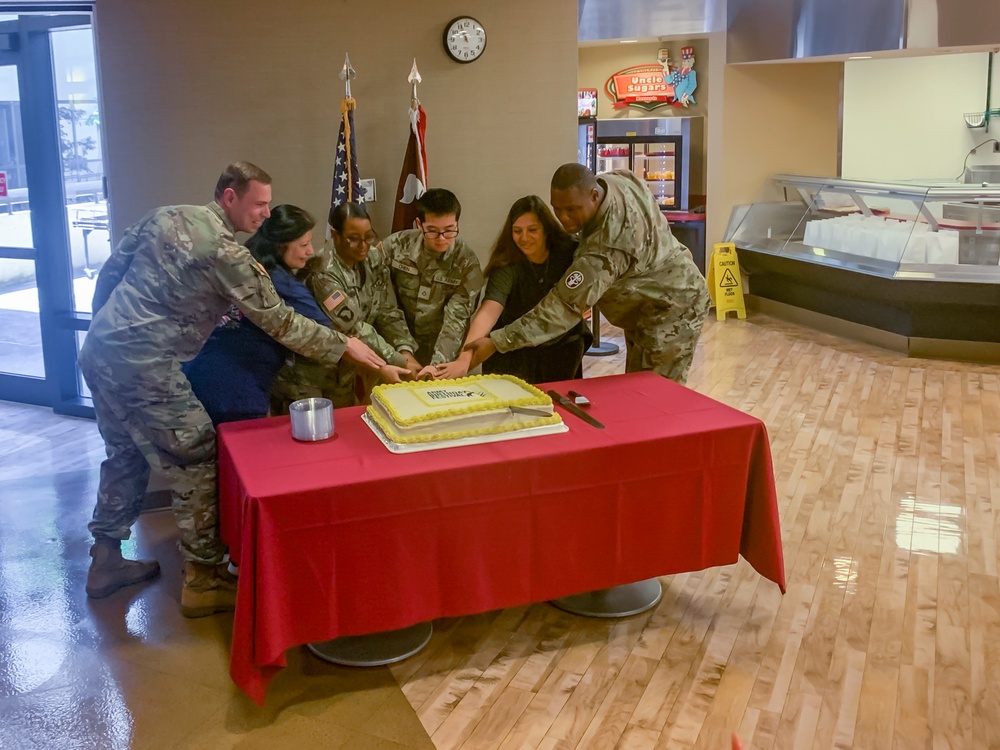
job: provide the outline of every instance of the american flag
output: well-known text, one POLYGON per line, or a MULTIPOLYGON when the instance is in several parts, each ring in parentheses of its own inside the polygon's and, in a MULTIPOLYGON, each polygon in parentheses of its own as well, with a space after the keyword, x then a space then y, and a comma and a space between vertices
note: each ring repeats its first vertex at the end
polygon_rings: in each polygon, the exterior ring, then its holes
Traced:
POLYGON ((360 183, 354 128, 354 112, 356 103, 352 97, 342 100, 341 107, 342 116, 337 143, 332 186, 331 210, 340 204, 351 201, 360 204, 364 202, 364 192, 360 183))

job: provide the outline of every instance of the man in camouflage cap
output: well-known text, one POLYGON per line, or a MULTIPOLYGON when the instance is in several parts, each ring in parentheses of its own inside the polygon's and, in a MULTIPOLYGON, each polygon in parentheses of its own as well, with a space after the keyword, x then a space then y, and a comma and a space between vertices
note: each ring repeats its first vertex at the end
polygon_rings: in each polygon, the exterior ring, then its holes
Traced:
POLYGON ((364 344, 304 318, 282 302, 265 271, 235 239, 235 231, 254 232, 269 215, 271 177, 251 163, 238 162, 226 168, 218 182, 214 201, 206 206, 175 206, 156 209, 129 229, 99 273, 93 303, 94 316, 78 360, 93 397, 98 426, 106 445, 107 459, 102 463, 97 502, 89 528, 95 539, 86 590, 93 599, 107 596, 119 589, 157 576, 158 562, 123 559, 120 546, 137 518, 152 464, 168 481, 186 567, 180 605, 185 616, 201 616, 235 607, 235 579, 224 570, 224 546, 218 537, 218 503, 216 485, 216 437, 209 415, 194 395, 180 364, 193 359, 230 305, 236 305, 249 320, 291 349, 332 364, 343 357, 375 368, 385 363, 364 344))
POLYGON ((467 345, 473 352, 473 367, 499 350, 503 352, 543 343, 557 337, 577 324, 585 310, 599 303, 602 315, 623 329, 627 345, 626 372, 651 370, 680 383, 685 382, 710 301, 707 287, 687 248, 675 239, 650 190, 632 172, 621 170, 595 176, 589 169, 576 163, 560 166, 551 180, 551 203, 557 217, 570 234, 579 233, 580 243, 573 261, 561 280, 537 306, 518 320, 467 345))
POLYGON ((420 375, 434 375, 431 366, 453 361, 460 351, 478 295, 484 283, 480 264, 473 250, 459 237, 458 223, 461 212, 460 202, 452 192, 441 188, 427 190, 417 201, 417 228, 392 234, 383 241, 382 248, 389 263, 392 282, 397 300, 404 313, 409 329, 418 345, 413 365, 418 361, 421 366, 420 375))

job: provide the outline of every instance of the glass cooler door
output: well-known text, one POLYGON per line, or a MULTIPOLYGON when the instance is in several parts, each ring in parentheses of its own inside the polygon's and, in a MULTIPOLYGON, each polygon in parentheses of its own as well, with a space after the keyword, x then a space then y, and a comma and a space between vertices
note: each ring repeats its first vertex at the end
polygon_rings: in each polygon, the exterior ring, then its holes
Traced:
POLYGON ((600 173, 631 168, 631 144, 624 140, 620 142, 599 142, 597 152, 597 168, 596 173, 600 173))
POLYGON ((673 142, 642 142, 634 144, 633 172, 641 179, 645 181, 661 208, 672 209, 679 205, 677 184, 679 168, 677 149, 677 144, 673 142))

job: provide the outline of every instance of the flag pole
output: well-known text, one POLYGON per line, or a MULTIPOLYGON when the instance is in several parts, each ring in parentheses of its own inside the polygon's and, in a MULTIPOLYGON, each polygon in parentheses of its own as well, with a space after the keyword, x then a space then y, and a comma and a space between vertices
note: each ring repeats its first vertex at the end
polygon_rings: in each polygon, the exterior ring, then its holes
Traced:
POLYGON ((408 110, 409 134, 397 191, 392 223, 393 232, 415 228, 416 212, 416 201, 423 195, 427 188, 427 170, 424 140, 426 117, 417 94, 417 85, 422 80, 415 57, 407 80, 411 86, 411 102, 408 110))
MULTIPOLYGON (((341 104, 342 119, 344 128, 346 153, 346 164, 351 166, 354 162, 354 155, 352 151, 352 136, 351 129, 352 125, 350 113, 356 109, 356 103, 351 94, 351 82, 357 75, 349 59, 349 54, 345 53, 345 61, 339 76, 345 83, 345 97, 341 104)), ((358 198, 355 194, 352 176, 348 173, 347 180, 346 200, 350 202, 356 202, 358 198)))
POLYGON ((406 80, 411 84, 411 109, 417 109, 420 103, 417 94, 417 84, 422 81, 415 58, 414 57, 412 68, 406 80))
POLYGON ((352 66, 349 60, 349 54, 345 54, 345 61, 339 76, 340 80, 345 81, 345 99, 351 99, 351 80, 355 78, 357 74, 355 70, 352 66))

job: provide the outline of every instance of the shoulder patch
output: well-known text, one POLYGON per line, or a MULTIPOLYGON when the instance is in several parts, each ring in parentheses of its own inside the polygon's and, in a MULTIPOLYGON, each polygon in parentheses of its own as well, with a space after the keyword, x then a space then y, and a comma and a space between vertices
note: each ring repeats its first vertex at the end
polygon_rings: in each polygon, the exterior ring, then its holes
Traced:
POLYGON ((323 303, 324 306, 327 310, 332 311, 345 300, 345 296, 341 291, 337 290, 330 295, 323 303))
POLYGON ((569 289, 574 289, 580 286, 584 280, 584 276, 582 272, 577 270, 568 275, 565 280, 565 286, 569 289))

